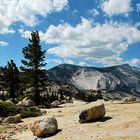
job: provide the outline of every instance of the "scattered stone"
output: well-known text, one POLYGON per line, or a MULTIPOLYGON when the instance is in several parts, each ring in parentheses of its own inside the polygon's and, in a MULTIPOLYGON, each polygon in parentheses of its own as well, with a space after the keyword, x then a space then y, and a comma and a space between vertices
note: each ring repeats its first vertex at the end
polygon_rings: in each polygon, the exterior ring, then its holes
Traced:
POLYGON ((28 107, 35 106, 35 102, 33 100, 29 99, 27 97, 25 98, 21 101, 19 101, 17 105, 19 106, 23 106, 28 107))
POLYGON ((123 102, 127 102, 125 103, 130 102, 135 102, 136 100, 136 98, 134 97, 125 97, 123 100, 123 102))
POLYGON ((69 102, 69 103, 73 103, 73 102, 72 98, 69 102))
POLYGON ((52 108, 56 108, 59 107, 60 103, 57 99, 56 101, 52 102, 51 105, 52 108))
POLYGON ((10 116, 6 118, 1 122, 3 123, 17 123, 21 122, 21 116, 22 115, 18 114, 14 116, 10 116))
POLYGON ((32 131, 34 135, 38 137, 49 136, 55 134, 58 128, 57 120, 53 117, 47 118, 48 117, 44 117, 41 119, 37 120, 33 123, 30 124, 29 127, 31 131, 32 131))
POLYGON ((64 104, 68 102, 66 100, 62 100, 60 103, 60 104, 64 104))
POLYGON ((21 101, 20 100, 17 104, 17 106, 23 106, 23 102, 21 101))
POLYGON ((104 104, 98 104, 100 105, 96 105, 89 109, 84 110, 80 113, 79 118, 79 122, 82 123, 95 120, 101 118, 105 116, 105 112, 106 113, 104 104))

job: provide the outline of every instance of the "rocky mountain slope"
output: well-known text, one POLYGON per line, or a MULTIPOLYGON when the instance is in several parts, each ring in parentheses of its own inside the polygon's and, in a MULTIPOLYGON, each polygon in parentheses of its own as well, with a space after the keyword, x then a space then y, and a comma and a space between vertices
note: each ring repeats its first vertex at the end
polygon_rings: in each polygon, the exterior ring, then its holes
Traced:
POLYGON ((127 64, 109 67, 103 68, 89 67, 85 67, 67 64, 61 64, 63 65, 59 65, 49 70, 48 69, 47 75, 50 81, 56 81, 60 83, 66 83, 72 85, 73 85, 79 89, 89 90, 91 89, 95 90, 99 89, 103 91, 112 92, 117 91, 115 92, 119 92, 131 94, 135 96, 140 97, 140 69, 135 67, 132 67, 127 64))

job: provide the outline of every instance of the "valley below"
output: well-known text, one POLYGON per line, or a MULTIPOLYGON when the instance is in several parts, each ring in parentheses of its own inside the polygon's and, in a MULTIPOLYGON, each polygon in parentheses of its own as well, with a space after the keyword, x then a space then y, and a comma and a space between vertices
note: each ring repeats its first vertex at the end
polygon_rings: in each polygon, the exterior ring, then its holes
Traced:
POLYGON ((108 101, 106 102, 102 100, 99 100, 95 102, 87 103, 82 101, 74 100, 74 103, 69 103, 62 105, 58 108, 47 109, 43 109, 44 113, 44 115, 39 117, 32 118, 22 119, 22 122, 17 124, 0 124, 0 133, 1 139, 12 140, 94 140, 92 139, 101 140, 139 140, 140 138, 140 102, 132 103, 125 103, 125 104, 120 101, 108 101), (58 123, 58 130, 57 134, 54 135, 49 137, 43 138, 38 138, 32 134, 33 133, 29 130, 28 125, 32 122, 44 116, 48 116, 52 117, 53 116, 57 119, 58 123), (93 122, 85 123, 80 124, 78 121, 79 119, 79 115, 82 110, 89 108, 95 105, 97 102, 104 103, 105 105, 106 113, 105 117, 99 120, 93 122))

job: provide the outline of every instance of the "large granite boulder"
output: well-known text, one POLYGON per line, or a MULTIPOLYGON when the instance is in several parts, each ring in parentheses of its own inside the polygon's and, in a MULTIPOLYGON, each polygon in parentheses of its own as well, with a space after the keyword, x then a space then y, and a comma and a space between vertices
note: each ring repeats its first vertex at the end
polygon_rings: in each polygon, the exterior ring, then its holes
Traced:
POLYGON ((100 104, 93 106, 93 107, 82 111, 79 116, 79 122, 82 123, 95 120, 101 118, 105 116, 105 112, 106 113, 104 104, 100 104))
POLYGON ((55 134, 58 128, 57 120, 53 117, 47 118, 48 117, 44 117, 40 119, 35 121, 34 123, 29 124, 29 127, 31 131, 32 131, 34 135, 38 137, 49 136, 55 134))
POLYGON ((21 122, 21 116, 22 115, 18 114, 14 116, 10 116, 6 118, 1 122, 3 123, 17 123, 21 122))

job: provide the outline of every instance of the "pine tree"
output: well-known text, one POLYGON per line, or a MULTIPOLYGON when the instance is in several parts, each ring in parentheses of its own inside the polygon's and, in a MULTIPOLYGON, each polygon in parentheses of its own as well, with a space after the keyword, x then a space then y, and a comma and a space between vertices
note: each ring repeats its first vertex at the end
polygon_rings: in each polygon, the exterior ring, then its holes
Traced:
POLYGON ((20 74, 18 69, 16 65, 13 60, 10 60, 7 65, 7 66, 3 68, 3 73, 5 84, 5 86, 10 96, 13 100, 14 102, 15 97, 18 96, 19 87, 20 79, 19 81, 19 76, 20 74))
POLYGON ((29 45, 24 48, 23 48, 22 52, 24 56, 24 60, 22 60, 22 62, 23 66, 21 66, 21 70, 24 77, 24 79, 28 88, 31 89, 31 95, 38 106, 40 103, 40 93, 44 91, 45 90, 45 86, 46 78, 45 70, 43 70, 43 68, 46 64, 45 62, 44 64, 45 56, 45 51, 42 51, 41 45, 40 44, 40 40, 39 33, 36 31, 31 33, 31 39, 29 39, 29 45))
POLYGON ((64 96, 62 92, 60 95, 60 101, 64 100, 64 96))

